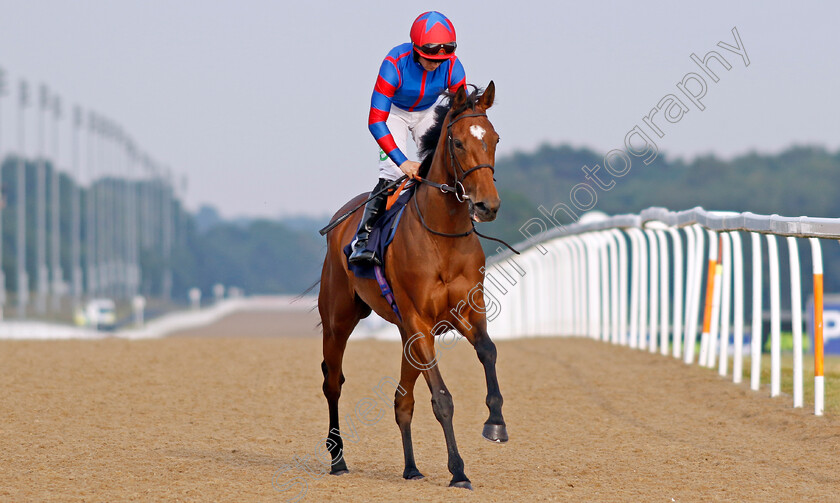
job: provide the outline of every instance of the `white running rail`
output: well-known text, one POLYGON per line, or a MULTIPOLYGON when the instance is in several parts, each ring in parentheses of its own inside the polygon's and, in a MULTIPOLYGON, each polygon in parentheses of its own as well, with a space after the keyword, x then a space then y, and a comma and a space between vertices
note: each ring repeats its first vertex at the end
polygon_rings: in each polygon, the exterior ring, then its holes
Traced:
POLYGON ((821 239, 840 240, 840 218, 784 217, 749 213, 713 212, 698 208, 676 212, 654 206, 636 215, 619 215, 554 227, 516 246, 523 253, 520 257, 504 251, 487 262, 484 286, 490 333, 497 338, 558 335, 587 337, 683 359, 684 363, 716 368, 722 377, 731 371, 734 383, 742 382, 745 326, 750 326, 750 386, 755 391, 760 389, 762 326, 762 307, 769 305, 771 355, 770 396, 781 394, 781 287, 789 289, 793 338, 793 407, 803 407, 802 316, 799 241, 807 238, 810 244, 813 279, 815 334, 815 415, 823 414, 824 394, 822 324, 823 290, 821 239), (750 233, 752 286, 748 293, 744 287, 745 270, 741 234, 750 233), (780 276, 777 236, 786 238, 790 277, 783 285, 780 276), (769 273, 769 304, 763 298, 762 245, 767 247, 767 269, 769 273), (746 294, 752 297, 752 310, 748 318, 744 308, 746 294), (695 353, 699 334, 699 354, 695 353))

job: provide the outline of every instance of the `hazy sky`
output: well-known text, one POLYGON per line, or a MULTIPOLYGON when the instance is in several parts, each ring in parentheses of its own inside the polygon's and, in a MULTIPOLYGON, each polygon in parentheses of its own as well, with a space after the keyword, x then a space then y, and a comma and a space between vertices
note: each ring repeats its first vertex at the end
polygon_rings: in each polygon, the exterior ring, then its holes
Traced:
MULTIPOLYGON (((0 0, 0 67, 6 70, 14 92, 0 101, 0 151, 17 150, 16 92, 18 79, 46 84, 68 103, 95 110, 121 124, 144 150, 190 180, 185 196, 190 209, 209 202, 227 216, 333 212, 353 195, 371 188, 376 181, 378 149, 366 126, 371 91, 382 59, 390 48, 407 40, 411 22, 422 10, 441 10, 453 20, 468 81, 482 86, 495 79, 498 99, 489 116, 502 137, 500 156, 518 149, 531 150, 543 142, 564 142, 604 151, 622 146, 624 137, 689 72, 699 71, 689 56, 717 49, 732 65, 731 71, 719 70, 720 82, 710 83, 702 112, 692 106, 680 123, 668 125, 657 145, 670 156, 688 157, 711 152, 727 157, 753 150, 773 153, 793 143, 813 143, 840 149, 840 126, 836 96, 840 87, 840 2, 684 2, 639 0, 634 2, 516 2, 493 0, 474 2, 319 2, 168 0, 108 0, 86 1, 0 0), (719 41, 734 44, 731 28, 737 27, 751 63, 747 68, 739 56, 715 46, 719 41)), ((27 149, 32 156, 36 149, 36 114, 28 110, 27 149)), ((61 165, 69 166, 69 122, 62 121, 61 165)))

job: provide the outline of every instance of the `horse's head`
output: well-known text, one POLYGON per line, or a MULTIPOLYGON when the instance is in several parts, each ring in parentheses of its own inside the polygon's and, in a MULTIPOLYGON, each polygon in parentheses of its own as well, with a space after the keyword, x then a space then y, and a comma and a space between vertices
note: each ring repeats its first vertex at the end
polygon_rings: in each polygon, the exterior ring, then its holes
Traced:
POLYGON ((453 97, 445 128, 447 156, 458 190, 456 194, 459 198, 468 200, 471 218, 479 222, 485 222, 495 220, 500 204, 500 200, 494 181, 495 152, 499 137, 492 124, 486 116, 486 110, 492 106, 494 100, 495 86, 492 80, 482 94, 476 99, 467 96, 465 88, 460 87, 453 97))

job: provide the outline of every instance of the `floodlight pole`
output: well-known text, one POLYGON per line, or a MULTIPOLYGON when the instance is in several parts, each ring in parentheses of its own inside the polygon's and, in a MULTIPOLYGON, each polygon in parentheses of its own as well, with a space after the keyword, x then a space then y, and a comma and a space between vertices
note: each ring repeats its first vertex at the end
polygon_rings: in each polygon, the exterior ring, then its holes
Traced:
POLYGON ((105 145, 103 133, 104 120, 98 116, 95 130, 97 137, 97 146, 96 151, 98 172, 99 178, 96 184, 97 201, 96 202, 97 214, 96 231, 97 241, 97 264, 98 286, 97 290, 98 294, 105 294, 110 282, 110 276, 106 262, 106 247, 108 236, 106 229, 106 218, 109 211, 107 204, 106 195, 107 161, 104 157, 103 152, 105 145))
POLYGON ((138 294, 137 239, 137 222, 138 218, 137 203, 137 188, 136 179, 134 172, 137 158, 136 155, 136 149, 132 140, 126 140, 127 168, 126 191, 126 202, 128 209, 128 219, 126 227, 127 235, 127 248, 126 252, 128 267, 127 294, 131 299, 138 294))
POLYGON ((110 166, 110 180, 109 200, 110 208, 108 226, 108 231, 110 235, 108 254, 111 273, 111 287, 108 293, 115 299, 120 297, 121 270, 120 253, 120 238, 119 225, 121 214, 119 191, 120 162, 119 153, 116 147, 119 141, 119 131, 114 123, 110 123, 108 134, 109 140, 107 150, 110 166))
MULTIPOLYGON (((2 228, 3 218, 3 213, 6 203, 6 190, 2 178, 2 166, 3 162, 2 147, 0 143, 0 320, 4 319, 4 315, 6 300, 6 286, 5 275, 2 267, 3 259, 3 232, 2 228)), ((5 71, 0 67, 0 102, 7 93, 6 80, 5 71)), ((0 126, 2 126, 2 114, 0 114, 0 126)))
POLYGON ((153 216, 153 192, 154 174, 152 161, 145 153, 143 159, 144 169, 146 172, 146 177, 143 184, 142 199, 143 199, 142 246, 145 250, 153 247, 152 227, 153 216))
POLYGON ((85 227, 86 239, 86 250, 85 257, 87 277, 87 294, 89 299, 94 298, 98 291, 98 278, 96 254, 97 221, 95 179, 96 141, 95 130, 96 116, 92 111, 88 113, 88 139, 87 158, 89 185, 86 196, 86 223, 85 227))
POLYGON ((112 146, 115 166, 113 188, 114 210, 113 226, 114 236, 115 290, 115 297, 123 297, 125 293, 125 262, 124 258, 125 218, 125 200, 122 185, 124 181, 124 159, 122 146, 124 142, 122 128, 116 128, 114 132, 114 140, 112 146))
POLYGON ((109 235, 107 231, 107 217, 110 212, 107 202, 107 194, 108 160, 106 154, 107 143, 104 133, 106 119, 97 115, 96 131, 97 135, 97 171, 98 177, 96 190, 97 194, 97 260, 98 282, 98 294, 106 297, 110 282, 110 273, 106 259, 107 251, 107 246, 109 235))
POLYGON ((162 191, 162 198, 163 206, 162 210, 163 230, 162 243, 164 268, 162 282, 162 295, 164 300, 167 301, 171 300, 172 276, 171 263, 173 214, 172 181, 172 169, 166 168, 163 180, 162 191))
MULTIPOLYGON (((153 190, 153 185, 154 177, 152 160, 147 153, 143 153, 141 158, 142 170, 143 168, 142 182, 140 188, 140 202, 139 206, 140 218, 139 250, 149 250, 153 248, 153 243, 151 227, 152 226, 153 190)), ((141 291, 146 295, 151 295, 152 292, 148 286, 145 289, 142 279, 143 273, 141 269, 138 272, 138 279, 141 291)))
POLYGON ((18 137, 19 147, 19 153, 17 159, 17 201, 18 205, 16 230, 17 264, 17 284, 18 296, 17 303, 18 317, 25 318, 29 292, 28 277, 26 263, 27 254, 26 245, 26 177, 25 154, 26 150, 25 135, 25 110, 28 105, 28 88, 26 82, 21 80, 19 90, 19 105, 18 109, 19 131, 18 137))
POLYGON ((43 83, 40 87, 39 113, 37 177, 36 195, 37 199, 36 212, 36 258, 37 262, 36 277, 37 288, 36 303, 36 309, 39 316, 46 313, 46 300, 48 284, 46 261, 46 176, 45 129, 45 119, 48 103, 48 89, 43 83))
POLYGON ((185 207, 186 203, 188 186, 188 177, 185 173, 181 178, 180 205, 179 203, 178 222, 173 240, 176 247, 182 246, 186 246, 186 232, 188 217, 187 212, 185 207))
POLYGON ((121 138, 120 131, 116 125, 112 124, 109 134, 110 140, 108 150, 112 165, 110 190, 111 204, 111 219, 110 223, 111 241, 110 252, 112 268, 112 287, 110 295, 116 299, 121 297, 123 270, 121 252, 121 240, 122 210, 120 188, 120 178, 122 174, 121 158, 119 148, 121 138))
POLYGON ((73 175, 71 209, 72 214, 71 235, 71 248, 73 303, 74 310, 79 308, 81 304, 82 286, 81 249, 80 250, 81 227, 80 195, 81 189, 81 172, 79 158, 79 130, 82 126, 82 110, 76 105, 73 116, 73 131, 72 135, 73 155, 72 165, 73 175))
POLYGON ((128 286, 129 282, 128 239, 129 228, 128 215, 128 161, 126 145, 127 138, 123 129, 119 128, 116 146, 116 150, 119 166, 119 177, 116 185, 118 209, 118 223, 116 227, 119 263, 119 295, 123 298, 128 298, 129 290, 128 286))
POLYGON ((63 286, 63 272, 61 268, 60 257, 60 186, 59 163, 59 122, 62 114, 60 97, 55 96, 53 102, 53 143, 53 166, 51 182, 51 218, 52 244, 51 248, 52 298, 52 311, 60 311, 63 286))

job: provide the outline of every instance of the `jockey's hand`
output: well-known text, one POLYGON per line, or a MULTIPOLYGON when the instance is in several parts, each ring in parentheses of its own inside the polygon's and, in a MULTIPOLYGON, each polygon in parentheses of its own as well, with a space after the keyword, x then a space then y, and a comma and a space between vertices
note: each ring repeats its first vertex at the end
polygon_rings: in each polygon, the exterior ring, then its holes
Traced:
POLYGON ((403 171, 403 173, 409 176, 409 178, 416 178, 418 174, 420 163, 413 161, 407 160, 398 167, 403 171))

